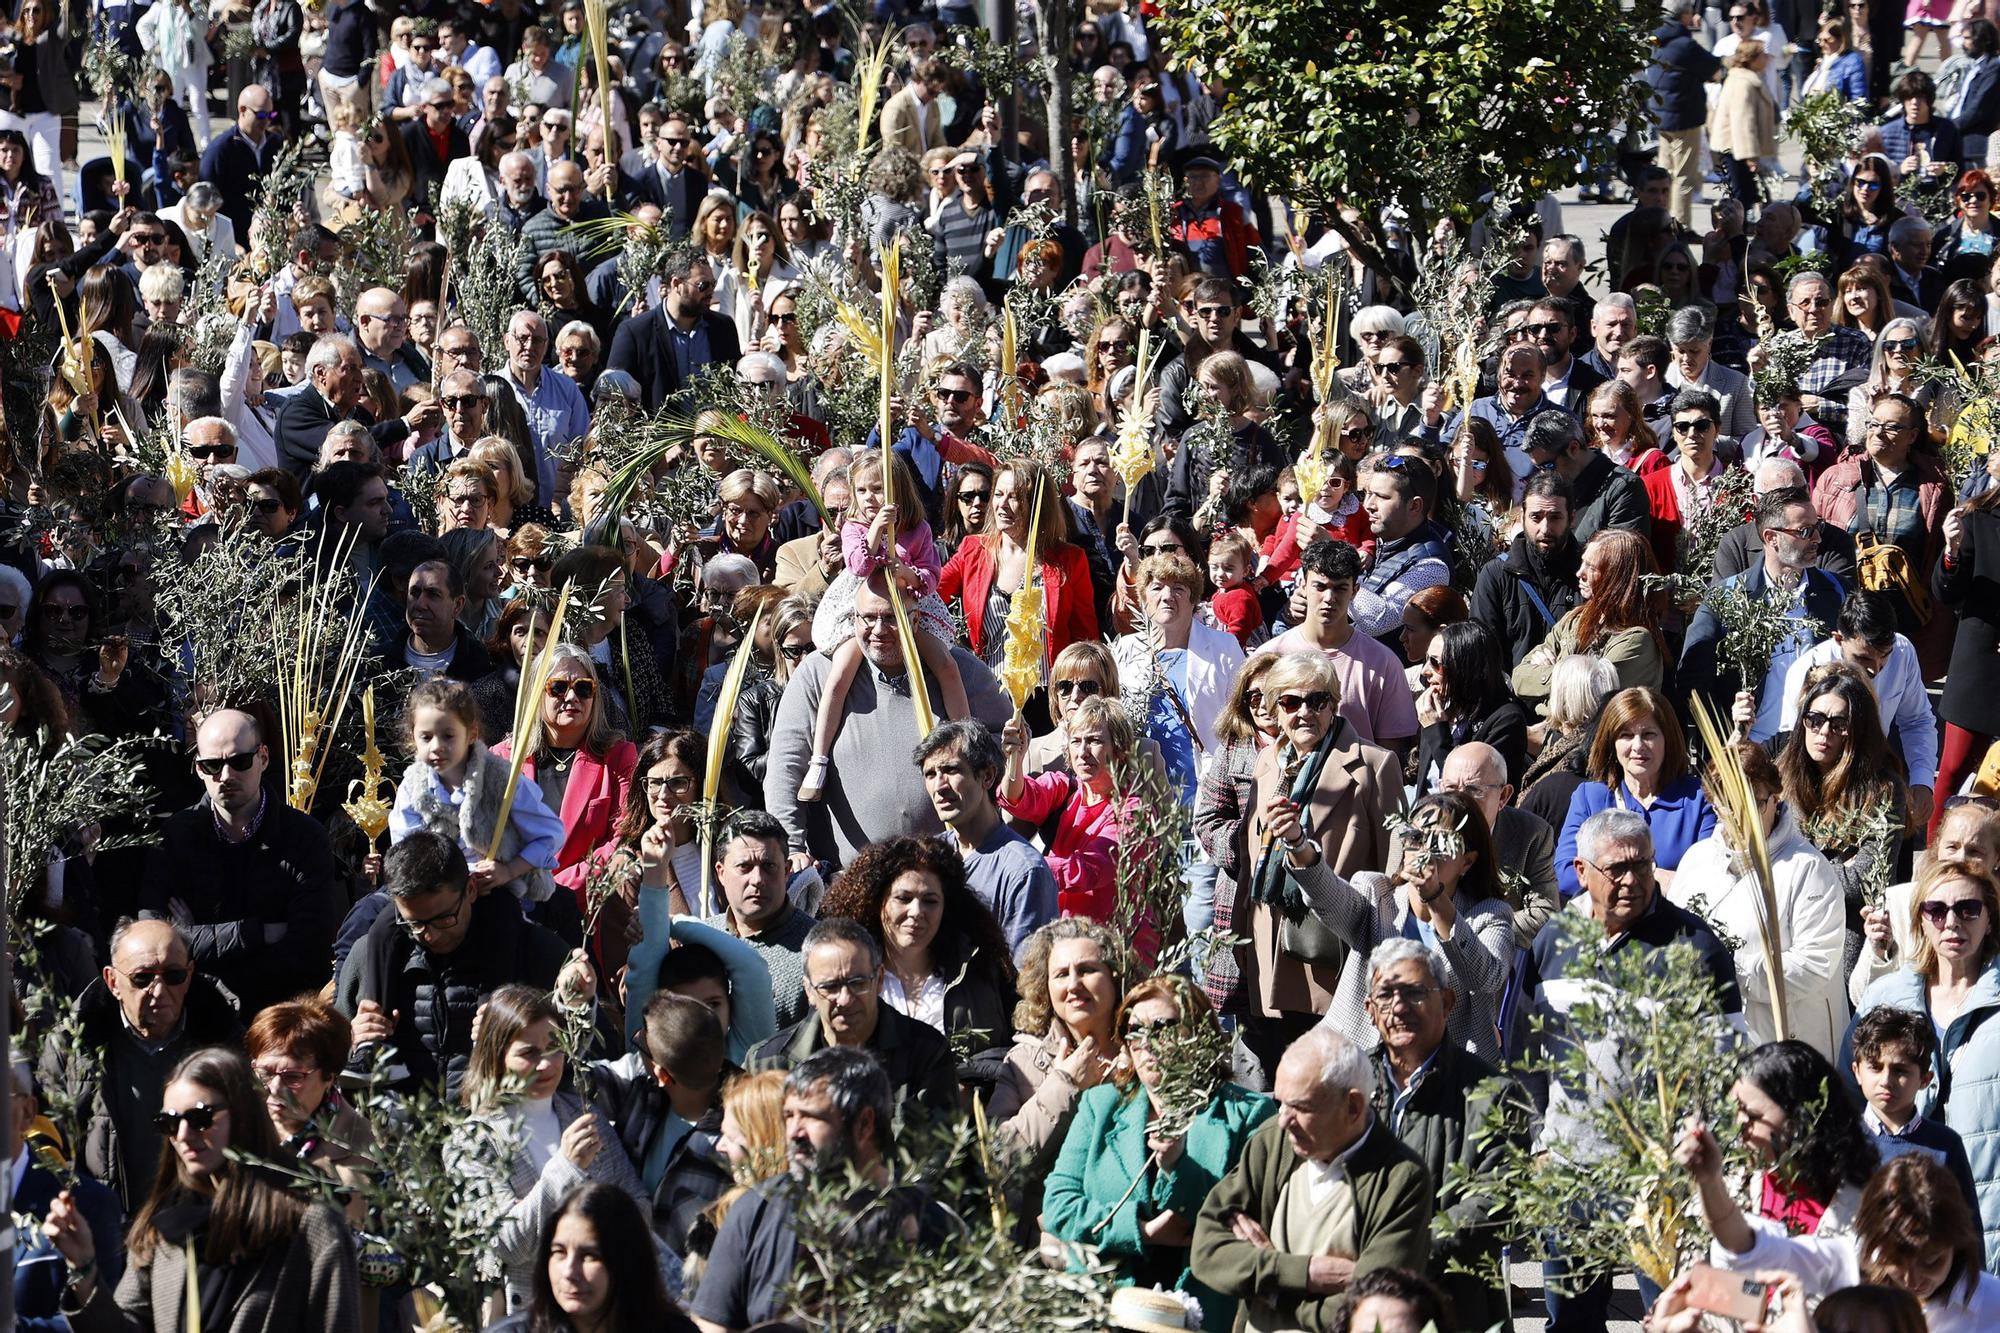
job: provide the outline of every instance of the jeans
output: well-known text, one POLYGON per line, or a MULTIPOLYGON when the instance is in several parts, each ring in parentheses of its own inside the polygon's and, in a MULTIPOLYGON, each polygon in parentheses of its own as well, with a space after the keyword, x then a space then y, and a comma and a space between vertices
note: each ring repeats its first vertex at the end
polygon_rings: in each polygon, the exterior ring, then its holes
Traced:
MULTIPOLYGON (((1187 888, 1182 907, 1183 922, 1190 937, 1213 926, 1215 913, 1215 889, 1220 869, 1207 860, 1192 839, 1183 847, 1182 858, 1184 878, 1187 888)), ((1189 957, 1189 971, 1196 986, 1202 986, 1205 974, 1205 951, 1191 949, 1189 957)))

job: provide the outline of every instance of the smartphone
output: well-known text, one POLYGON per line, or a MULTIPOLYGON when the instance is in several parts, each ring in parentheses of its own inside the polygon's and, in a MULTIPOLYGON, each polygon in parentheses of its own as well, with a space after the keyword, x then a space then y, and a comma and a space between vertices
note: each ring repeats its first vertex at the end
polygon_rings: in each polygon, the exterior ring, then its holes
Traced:
POLYGON ((1741 1323, 1760 1321, 1763 1317, 1771 1284, 1698 1263, 1690 1271, 1691 1282, 1687 1298, 1689 1307, 1741 1323))

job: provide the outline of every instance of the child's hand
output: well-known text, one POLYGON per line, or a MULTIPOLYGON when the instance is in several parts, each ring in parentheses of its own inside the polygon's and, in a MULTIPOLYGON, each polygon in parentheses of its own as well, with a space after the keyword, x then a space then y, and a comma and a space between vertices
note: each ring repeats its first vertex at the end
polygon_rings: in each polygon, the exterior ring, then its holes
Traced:
POLYGON ((916 597, 923 589, 923 581, 921 575, 913 568, 898 561, 893 567, 893 573, 902 592, 907 596, 916 597))
POLYGON ((896 530, 897 507, 892 504, 883 506, 870 525, 868 539, 871 549, 879 548, 887 541, 891 540, 896 530))
POLYGON ((498 882, 500 867, 496 860, 484 859, 473 864, 469 869, 468 888, 474 896, 482 894, 495 883, 498 882))

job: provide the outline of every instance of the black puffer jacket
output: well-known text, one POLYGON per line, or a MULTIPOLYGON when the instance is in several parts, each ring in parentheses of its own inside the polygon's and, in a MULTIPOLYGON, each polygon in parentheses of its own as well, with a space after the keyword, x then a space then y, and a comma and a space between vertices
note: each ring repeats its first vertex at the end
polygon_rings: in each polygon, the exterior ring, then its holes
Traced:
POLYGON ((527 920, 513 895, 503 892, 486 895, 472 909, 474 919, 458 950, 441 958, 417 948, 394 910, 383 911, 343 963, 336 991, 335 1006, 352 1019, 363 1001, 373 1001, 385 1012, 397 1014, 391 1066, 406 1071, 393 1082, 402 1089, 434 1084, 442 1074, 448 1098, 455 1101, 471 1054, 471 1023, 481 1001, 502 985, 516 982, 551 990, 569 949, 557 935, 527 920))
MULTIPOLYGON (((54 1040, 45 1044, 37 1074, 42 1087, 60 1089, 74 1103, 82 1137, 81 1145, 72 1145, 86 1173, 114 1189, 127 1216, 142 1201, 152 1179, 125 1179, 121 1169, 120 1130, 104 1090, 107 1073, 114 1078, 121 1045, 123 1020, 117 1001, 100 976, 84 989, 77 1004, 82 1036, 73 1050, 54 1040)), ((189 983, 181 1031, 164 1054, 171 1060, 210 1045, 238 1046, 243 1032, 232 996, 211 978, 197 972, 189 983)))

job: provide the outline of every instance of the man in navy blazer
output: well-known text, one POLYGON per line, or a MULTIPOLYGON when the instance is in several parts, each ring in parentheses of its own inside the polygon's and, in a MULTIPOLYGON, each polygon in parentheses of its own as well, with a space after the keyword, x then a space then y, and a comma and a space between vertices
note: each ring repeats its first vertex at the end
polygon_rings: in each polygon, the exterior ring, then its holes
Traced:
POLYGON ((711 266, 693 250, 676 251, 662 274, 663 301, 644 315, 623 321, 615 335, 606 368, 628 373, 640 384, 647 411, 656 411, 663 401, 691 381, 700 367, 717 361, 732 367, 742 354, 734 323, 708 309, 716 281, 711 266))
POLYGON ((1973 63, 1948 116, 1961 134, 1963 161, 1976 165, 1984 162, 1989 138, 2000 126, 2000 29, 1987 19, 1974 19, 1965 25, 1961 47, 1973 63))
POLYGON ((311 475, 327 430, 337 421, 352 418, 367 427, 387 458, 412 434, 434 433, 443 418, 436 402, 421 404, 403 417, 377 423, 360 401, 362 389, 362 357, 357 343, 342 334, 322 335, 308 355, 305 370, 310 387, 287 399, 275 423, 274 438, 282 465, 302 480, 311 475))

